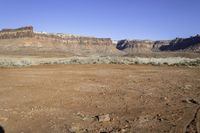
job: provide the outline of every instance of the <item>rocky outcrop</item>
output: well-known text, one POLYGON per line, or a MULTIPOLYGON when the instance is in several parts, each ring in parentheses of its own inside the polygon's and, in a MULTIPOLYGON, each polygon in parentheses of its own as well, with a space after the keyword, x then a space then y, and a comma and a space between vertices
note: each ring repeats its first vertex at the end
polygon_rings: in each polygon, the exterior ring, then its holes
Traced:
POLYGON ((198 35, 193 37, 187 38, 177 38, 171 41, 170 41, 169 45, 165 45, 160 47, 160 50, 163 51, 181 51, 179 50, 184 51, 191 51, 200 52, 200 35, 198 35))
POLYGON ((29 37, 33 38, 33 37, 41 40, 54 41, 63 43, 68 44, 78 44, 82 45, 86 44, 96 45, 108 45, 112 44, 112 40, 109 38, 103 38, 87 37, 71 35, 63 34, 53 34, 33 32, 33 27, 31 26, 26 26, 28 27, 24 27, 16 29, 2 29, 0 32, 0 39, 7 39, 22 38, 29 37))
POLYGON ((23 27, 16 29, 2 29, 0 32, 0 39, 7 39, 20 38, 29 37, 33 37, 34 33, 33 32, 33 27, 31 26, 26 26, 28 27, 23 27))
POLYGON ((162 46, 168 45, 169 43, 169 41, 159 41, 143 40, 130 40, 132 41, 126 40, 122 40, 118 42, 116 47, 117 49, 125 51, 129 53, 138 52, 155 52, 160 50, 158 49, 162 46))
POLYGON ((109 38, 101 38, 89 37, 77 36, 71 35, 61 34, 63 35, 57 34, 37 33, 36 34, 35 32, 34 37, 38 39, 52 41, 61 42, 67 44, 71 44, 88 45, 110 45, 112 44, 112 40, 109 38))
POLYGON ((41 32, 34 32, 32 26, 29 26, 16 29, 2 29, 0 32, 0 54, 3 53, 3 54, 11 52, 12 54, 14 50, 14 52, 22 54, 25 53, 29 54, 31 51, 36 56, 38 52, 45 53, 55 52, 57 54, 63 52, 63 56, 69 53, 69 55, 98 55, 106 56, 104 55, 122 55, 139 53, 143 53, 162 52, 175 51, 200 52, 200 35, 195 36, 190 38, 177 38, 173 40, 161 40, 157 41, 145 40, 122 40, 117 42, 113 41, 109 38, 100 38, 85 36, 81 36, 65 34, 58 33, 56 34, 41 32))
POLYGON ((124 40, 118 41, 116 48, 120 50, 122 50, 128 53, 133 53, 138 52, 142 53, 143 52, 172 52, 176 51, 181 52, 179 51, 185 52, 183 51, 192 52, 200 52, 200 35, 198 35, 193 37, 187 38, 177 38, 173 40, 161 40, 157 41, 145 40, 134 40, 128 41, 130 40, 124 40))
POLYGON ((107 55, 111 55, 120 53, 122 52, 115 48, 115 46, 110 38, 101 38, 82 36, 64 34, 58 33, 60 34, 53 34, 42 32, 33 32, 33 27, 21 27, 23 28, 15 29, 5 29, 1 30, 0 41, 0 56, 1 54, 5 55, 6 54, 11 55, 15 54, 16 55, 32 55, 36 56, 40 55, 55 56, 81 56, 96 55, 100 55, 104 56, 107 55))

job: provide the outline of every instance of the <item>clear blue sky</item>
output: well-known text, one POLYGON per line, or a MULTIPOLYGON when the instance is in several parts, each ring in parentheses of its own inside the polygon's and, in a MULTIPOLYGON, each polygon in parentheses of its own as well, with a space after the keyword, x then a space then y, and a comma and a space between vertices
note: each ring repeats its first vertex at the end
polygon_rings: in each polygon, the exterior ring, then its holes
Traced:
POLYGON ((131 39, 172 39, 176 37, 187 37, 198 34, 200 33, 200 0, 0 0, 0 28, 13 28, 28 25, 33 25, 36 31, 56 32, 95 36, 100 37, 109 37, 115 39, 122 39, 126 38, 131 39))

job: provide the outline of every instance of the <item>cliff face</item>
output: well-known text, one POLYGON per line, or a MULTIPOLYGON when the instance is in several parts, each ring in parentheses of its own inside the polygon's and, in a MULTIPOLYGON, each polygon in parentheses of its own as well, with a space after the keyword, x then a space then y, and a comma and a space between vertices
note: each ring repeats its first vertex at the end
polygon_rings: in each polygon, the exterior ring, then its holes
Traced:
POLYGON ((28 37, 32 37, 34 33, 33 32, 33 27, 31 26, 26 26, 28 27, 24 27, 16 29, 2 29, 0 32, 0 39, 6 39, 21 38, 28 37))
POLYGON ((176 51, 180 52, 200 52, 200 35, 198 35, 193 37, 187 38, 177 38, 173 40, 156 41, 144 40, 132 40, 130 41, 126 40, 122 40, 117 43, 117 49, 122 50, 128 53, 141 52, 139 53, 146 52, 172 52, 176 51))
POLYGON ((71 35, 67 35, 61 34, 63 35, 57 34, 47 34, 39 33, 35 33, 34 36, 35 38, 43 40, 54 41, 61 42, 66 44, 70 44, 87 45, 110 45, 112 44, 112 40, 109 38, 101 38, 89 37, 75 36, 71 35))
POLYGON ((139 52, 141 53, 146 52, 144 53, 149 52, 154 52, 161 51, 158 49, 162 46, 168 45, 169 43, 169 41, 158 41, 142 40, 132 40, 130 41, 126 40, 122 40, 117 43, 117 47, 116 48, 120 50, 122 50, 129 53, 139 52))
POLYGON ((170 41, 169 45, 161 46, 160 49, 162 51, 175 51, 179 50, 186 51, 191 51, 200 52, 200 35, 198 35, 193 37, 187 38, 177 38, 171 41, 170 41))
POLYGON ((85 56, 90 55, 116 55, 142 53, 163 52, 161 53, 172 51, 200 52, 200 36, 198 35, 194 37, 188 38, 177 38, 173 40, 161 40, 157 41, 145 40, 123 40, 119 41, 115 45, 110 38, 101 38, 91 37, 79 36, 64 34, 54 34, 34 32, 32 26, 29 26, 16 29, 2 29, 0 32, 0 54, 11 53, 15 52, 17 55, 26 53, 28 54, 33 53, 37 56, 40 51, 42 54, 47 53, 51 54, 52 53, 67 55, 67 54, 72 55, 81 55, 85 56))
POLYGON ((86 44, 97 45, 108 45, 112 44, 112 40, 109 38, 103 38, 87 37, 77 36, 61 34, 56 34, 38 33, 34 33, 33 31, 33 27, 31 26, 26 26, 28 27, 24 27, 16 29, 2 29, 0 32, 0 39, 11 39, 18 38, 33 37, 38 39, 50 41, 54 41, 61 42, 67 44, 78 44, 82 45, 86 44))
POLYGON ((36 56, 40 54, 57 55, 80 55, 84 56, 91 55, 112 55, 119 52, 120 54, 120 51, 116 49, 112 42, 113 41, 109 38, 102 38, 88 37, 71 35, 63 34, 55 34, 43 33, 33 32, 33 27, 29 26, 31 27, 24 27, 16 29, 4 29, 0 31, 0 54, 11 53, 11 54, 15 53, 17 55, 31 55, 36 55, 36 56))

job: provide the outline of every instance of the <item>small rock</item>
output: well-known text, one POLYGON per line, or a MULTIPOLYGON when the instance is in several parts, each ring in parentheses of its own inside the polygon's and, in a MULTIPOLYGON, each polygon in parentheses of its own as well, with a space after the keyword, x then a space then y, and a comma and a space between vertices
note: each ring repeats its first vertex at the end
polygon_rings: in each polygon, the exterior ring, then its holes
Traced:
POLYGON ((183 88, 188 90, 192 88, 192 85, 188 84, 184 86, 185 87, 183 88))
POLYGON ((157 114, 156 117, 157 120, 162 121, 164 120, 161 118, 161 114, 157 114))
POLYGON ((97 117, 95 116, 83 115, 85 114, 79 112, 75 114, 82 119, 84 121, 89 121, 94 122, 92 121, 97 121, 97 117))
POLYGON ((69 130, 69 132, 75 133, 76 132, 80 130, 80 128, 75 126, 72 126, 69 130))
POLYGON ((121 132, 124 133, 128 131, 125 129, 121 129, 121 132))
POLYGON ((169 98, 166 97, 160 97, 161 100, 165 101, 169 98))
POLYGON ((91 117, 87 116, 82 119, 85 121, 92 121, 90 122, 96 121, 97 118, 95 117, 91 117))
POLYGON ((107 115, 100 115, 95 117, 97 118, 99 122, 107 122, 111 120, 109 114, 105 114, 107 115))
POLYGON ((194 99, 190 98, 186 98, 188 99, 182 100, 182 102, 188 103, 192 104, 190 103, 194 104, 198 104, 199 106, 200 103, 194 99))
POLYGON ((86 116, 80 112, 78 112, 77 115, 78 116, 82 118, 84 118, 86 116))

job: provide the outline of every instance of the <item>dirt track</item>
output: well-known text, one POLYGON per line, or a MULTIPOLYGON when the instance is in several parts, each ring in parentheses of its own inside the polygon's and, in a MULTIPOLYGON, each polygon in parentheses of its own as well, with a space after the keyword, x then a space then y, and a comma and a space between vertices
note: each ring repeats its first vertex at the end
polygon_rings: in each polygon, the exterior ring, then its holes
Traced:
POLYGON ((133 132, 145 133, 150 132, 154 133, 165 132, 179 132, 184 131, 194 132, 198 130, 200 115, 199 105, 200 99, 200 67, 175 67, 161 66, 139 65, 51 65, 38 66, 23 68, 0 68, 0 125, 5 128, 6 133, 31 133, 50 133, 83 132, 112 132, 133 132), (111 121, 99 122, 97 117, 108 113, 111 121))

